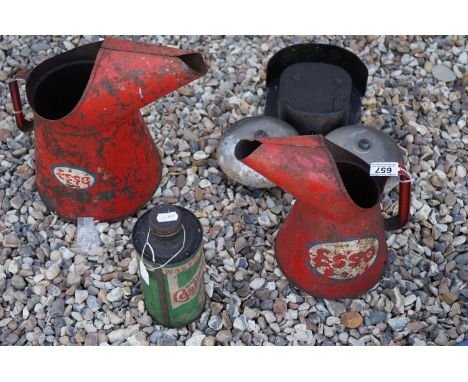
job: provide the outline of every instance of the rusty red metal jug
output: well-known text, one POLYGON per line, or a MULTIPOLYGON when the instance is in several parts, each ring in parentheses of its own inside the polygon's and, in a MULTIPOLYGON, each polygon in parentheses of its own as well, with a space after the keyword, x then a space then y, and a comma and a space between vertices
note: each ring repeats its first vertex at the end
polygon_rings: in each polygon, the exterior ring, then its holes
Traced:
POLYGON ((399 215, 383 220, 379 202, 384 185, 383 180, 369 176, 369 165, 353 154, 328 141, 322 135, 279 138, 261 138, 254 140, 241 140, 236 147, 237 158, 297 198, 295 203, 276 238, 275 251, 278 264, 284 274, 291 282, 311 295, 331 299, 352 297, 362 294, 377 283, 385 269, 388 251, 384 234, 385 229, 398 229, 408 222, 411 184, 405 171, 400 171, 399 215))
MULTIPOLYGON (((144 205, 153 195, 161 180, 161 159, 139 109, 178 88, 202 76, 207 69, 201 55, 189 51, 112 38, 89 44, 73 49, 41 63, 26 76, 26 94, 34 114, 36 182, 38 191, 45 205, 65 219, 74 220, 81 216, 92 216, 99 221, 116 220, 131 214, 144 205)), ((9 83, 18 127, 23 130, 31 130, 33 123, 24 119, 17 81, 9 83)))

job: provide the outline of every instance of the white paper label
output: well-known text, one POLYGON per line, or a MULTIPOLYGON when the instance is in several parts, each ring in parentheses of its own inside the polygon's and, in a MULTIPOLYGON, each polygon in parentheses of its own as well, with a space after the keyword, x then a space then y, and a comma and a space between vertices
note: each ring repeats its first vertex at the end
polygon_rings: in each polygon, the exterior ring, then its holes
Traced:
POLYGON ((370 166, 370 175, 373 176, 398 176, 399 168, 399 164, 396 162, 373 162, 370 166))
POLYGON ((176 212, 172 211, 174 212, 165 213, 161 213, 157 215, 157 221, 160 222, 165 222, 176 221, 178 217, 178 216, 177 212, 176 212))
POLYGON ((147 270, 141 257, 140 259, 139 266, 140 270, 140 274, 143 279, 148 286, 149 284, 149 275, 147 270))

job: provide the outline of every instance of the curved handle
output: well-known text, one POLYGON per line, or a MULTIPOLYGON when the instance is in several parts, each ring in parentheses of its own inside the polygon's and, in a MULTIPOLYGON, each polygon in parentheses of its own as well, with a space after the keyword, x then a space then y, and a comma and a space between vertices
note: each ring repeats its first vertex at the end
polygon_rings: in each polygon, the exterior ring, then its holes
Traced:
POLYGON ((24 116, 22 104, 19 90, 18 83, 21 78, 16 77, 9 82, 9 88, 12 100, 15 117, 16 122, 17 126, 21 131, 26 132, 31 131, 34 125, 33 121, 26 120, 24 116))
POLYGON ((409 220, 410 206, 412 185, 410 176, 406 170, 403 164, 400 163, 400 168, 399 175, 400 179, 399 188, 399 202, 398 215, 385 219, 384 218, 384 222, 385 230, 396 230, 401 228, 405 226, 409 220))

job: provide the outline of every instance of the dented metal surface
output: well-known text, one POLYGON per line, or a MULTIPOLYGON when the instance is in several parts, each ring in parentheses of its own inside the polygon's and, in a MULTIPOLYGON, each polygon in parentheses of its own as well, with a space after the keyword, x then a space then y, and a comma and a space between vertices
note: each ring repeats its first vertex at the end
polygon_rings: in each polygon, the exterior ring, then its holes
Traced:
MULTIPOLYGON (((100 221, 119 219, 135 212, 151 198, 161 179, 161 159, 139 110, 144 106, 203 75, 206 71, 206 66, 201 55, 188 51, 111 38, 76 48, 41 63, 30 73, 26 86, 28 100, 34 112, 34 121, 37 189, 47 207, 65 219, 74 220, 80 216, 91 216, 100 221)), ((15 109, 20 109, 20 103, 15 109)))
POLYGON ((252 169, 236 159, 234 152, 236 144, 242 139, 249 139, 259 137, 274 137, 298 135, 297 131, 291 126, 285 122, 273 117, 265 116, 257 116, 253 117, 248 117, 241 120, 229 128, 219 143, 217 151, 218 157, 218 163, 223 172, 231 179, 252 188, 270 188, 276 185, 252 169))
MULTIPOLYGON (((382 191, 380 186, 369 174, 366 163, 352 154, 326 141, 322 135, 279 138, 261 138, 254 140, 240 140, 235 152, 237 158, 297 198, 277 236, 275 244, 275 252, 278 264, 284 274, 291 282, 311 295, 331 299, 352 297, 364 293, 377 283, 385 269, 387 258, 387 247, 384 234, 384 223, 379 202, 382 191)), ((408 183, 404 183, 404 191, 400 196, 399 224, 392 228, 401 228, 408 220, 409 202, 400 202, 409 200, 408 183)))

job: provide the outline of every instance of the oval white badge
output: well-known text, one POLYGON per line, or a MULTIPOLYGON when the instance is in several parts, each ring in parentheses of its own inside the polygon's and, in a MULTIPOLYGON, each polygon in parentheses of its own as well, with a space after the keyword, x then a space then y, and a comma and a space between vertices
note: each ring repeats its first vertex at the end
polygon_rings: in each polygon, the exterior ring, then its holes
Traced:
POLYGON ((378 253, 379 243, 377 239, 373 238, 362 238, 364 239, 352 240, 343 242, 327 243, 321 243, 312 246, 309 251, 311 267, 323 276, 335 279, 348 279, 353 278, 362 274, 375 262, 378 253))
POLYGON ((93 175, 84 170, 69 166, 55 166, 53 170, 55 176, 60 182, 66 186, 77 189, 86 189, 92 187, 94 183, 95 179, 93 175))

